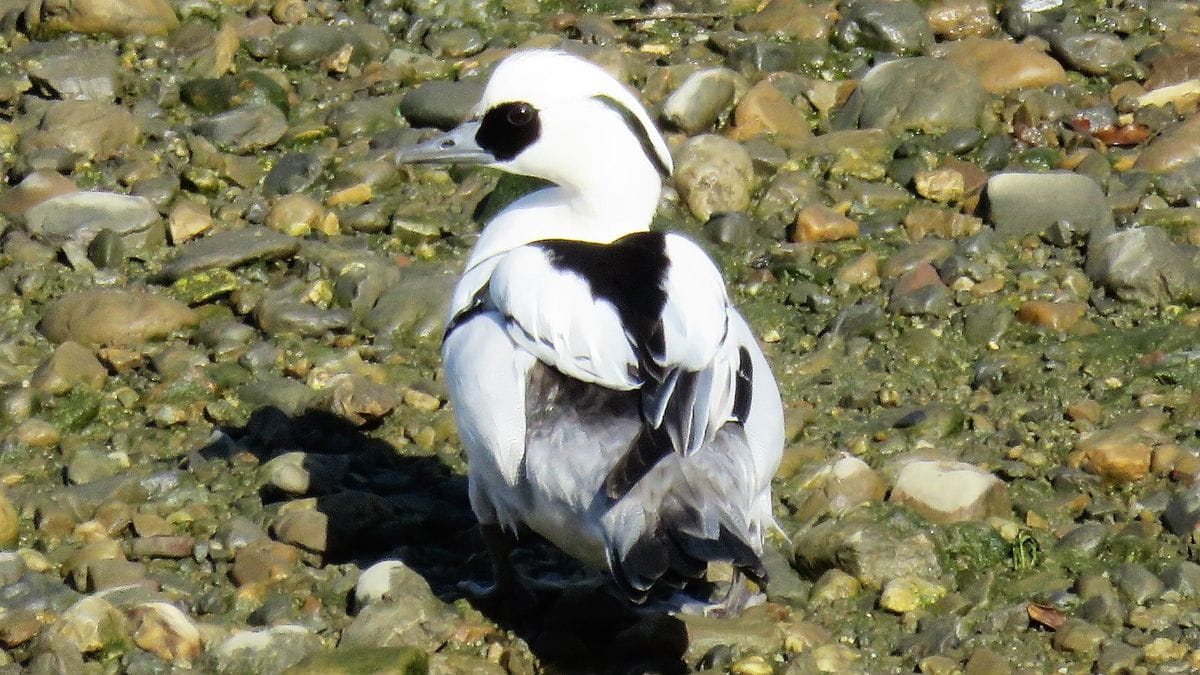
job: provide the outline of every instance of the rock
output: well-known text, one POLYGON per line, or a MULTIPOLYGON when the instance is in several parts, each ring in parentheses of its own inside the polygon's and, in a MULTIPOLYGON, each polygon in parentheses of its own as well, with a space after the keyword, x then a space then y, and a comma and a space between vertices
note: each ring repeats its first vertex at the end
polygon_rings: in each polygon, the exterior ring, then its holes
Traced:
POLYGON ((811 126, 804 112, 768 80, 763 80, 751 87, 741 99, 734 112, 734 124, 733 135, 736 140, 745 141, 765 133, 777 144, 786 148, 795 146, 803 140, 812 136, 811 126))
POLYGON ((344 630, 338 648, 384 647, 415 646, 429 651, 436 650, 445 640, 454 626, 454 612, 429 592, 425 594, 402 595, 388 602, 375 602, 365 607, 344 630))
POLYGON ((1085 74, 1099 76, 1106 75, 1120 67, 1127 67, 1132 63, 1133 53, 1130 47, 1118 36, 1112 33, 1093 32, 1079 33, 1071 33, 1064 30, 1054 32, 1051 38, 1051 44, 1056 54, 1071 68, 1085 74))
POLYGON ((282 156, 274 164, 264 179, 262 187, 263 195, 268 198, 308 190, 321 177, 325 164, 321 158, 309 153, 290 153, 282 156))
POLYGON ((107 379, 107 372, 90 350, 73 341, 66 341, 59 345, 52 356, 39 366, 31 377, 31 386, 36 390, 54 395, 60 395, 68 392, 78 386, 95 390, 102 388, 107 379))
POLYGON ((912 532, 889 523, 875 522, 872 518, 852 513, 842 518, 826 521, 793 536, 794 565, 803 573, 838 568, 854 576, 866 587, 878 589, 891 579, 903 576, 915 576, 923 578, 937 578, 941 572, 933 542, 923 531, 912 532))
POLYGON ((200 631, 192 620, 182 611, 175 606, 164 602, 151 602, 137 605, 128 613, 133 629, 133 639, 136 645, 166 661, 176 663, 185 668, 196 662, 202 651, 200 631))
POLYGON ((178 246, 199 236, 210 230, 213 225, 213 219, 208 207, 190 199, 185 199, 177 202, 172 209, 168 218, 168 230, 172 244, 178 246))
POLYGON ((803 480, 801 484, 808 496, 797 512, 799 520, 807 520, 827 513, 840 515, 866 503, 882 501, 886 493, 886 486, 876 472, 860 459, 849 455, 845 455, 823 465, 815 472, 803 480))
POLYGON ((238 550, 230 574, 238 586, 248 586, 254 584, 265 584, 283 579, 290 575, 300 556, 300 551, 294 547, 280 542, 260 539, 248 542, 238 550))
POLYGON ((31 418, 23 421, 13 429, 12 436, 17 442, 36 448, 46 448, 56 446, 61 438, 59 430, 52 424, 44 420, 36 418, 31 418))
POLYGON ((689 140, 678 153, 675 163, 675 181, 691 212, 700 221, 707 221, 715 212, 734 211, 744 211, 749 207, 753 165, 748 153, 739 143, 720 136, 705 134, 689 140))
MULTIPOLYGON (((0 547, 7 548, 15 547, 20 533, 20 515, 4 488, 0 487, 0 547)), ((1 586, 11 582, 5 582, 1 586)))
POLYGON ((360 673, 370 673, 400 675, 410 675, 466 673, 473 675, 498 675, 507 671, 498 668, 500 673, 494 673, 488 668, 494 664, 482 659, 477 664, 473 659, 451 665, 444 671, 436 671, 432 661, 425 651, 411 646, 395 647, 360 647, 352 649, 338 649, 333 651, 313 654, 286 671, 286 675, 354 675, 360 673))
POLYGON ((988 218, 1001 238, 1019 238, 1044 232, 1060 221, 1068 221, 1075 232, 1086 235, 1095 229, 1101 235, 1113 229, 1113 216, 1104 192, 1091 177, 1067 172, 1046 173, 1002 173, 992 176, 987 183, 986 193, 989 206, 988 218))
MULTIPOLYGON (((354 375, 341 376, 330 389, 329 410, 357 427, 372 422, 376 422, 389 414, 399 405, 400 401, 393 388, 373 382, 363 377, 354 375)), ((405 398, 407 403, 408 397, 406 393, 405 398)))
POLYGON ((1147 145, 1134 164, 1134 168, 1155 173, 1172 173, 1200 159, 1200 115, 1193 114, 1182 121, 1168 127, 1147 145))
POLYGON ((903 55, 919 54, 924 52, 933 41, 932 30, 919 7, 915 3, 904 0, 899 1, 877 0, 862 0, 848 5, 834 30, 834 38, 842 45, 850 48, 857 47, 903 55))
POLYGON ((861 583, 853 576, 838 569, 834 568, 826 571, 819 577, 813 586, 809 599, 810 603, 824 604, 854 597, 861 591, 861 583))
POLYGON ((341 455, 320 455, 301 452, 288 452, 273 458, 264 464, 261 469, 266 484, 286 494, 293 495, 320 494, 331 491, 339 484, 349 464, 349 458, 341 455))
POLYGON ((433 597, 432 591, 427 581, 400 560, 384 560, 374 564, 362 572, 359 576, 354 588, 354 607, 360 611, 373 604, 390 602, 404 597, 427 598, 433 597))
POLYGON ((947 60, 966 72, 975 76, 985 91, 994 94, 1000 94, 1023 89, 1036 89, 1067 82, 1066 74, 1059 62, 1028 44, 1017 44, 1006 41, 973 37, 962 40, 940 44, 934 51, 933 55, 947 60))
POLYGON ((1163 582, 1142 565, 1138 563, 1128 562, 1120 565, 1112 572, 1111 576, 1118 589, 1135 604, 1141 605, 1150 600, 1157 599, 1165 589, 1163 582))
POLYGON ((143 290, 123 289, 95 289, 65 294, 48 307, 40 324, 40 330, 50 340, 60 343, 70 340, 85 345, 137 345, 145 341, 166 337, 173 332, 194 324, 197 319, 193 311, 175 300, 143 290))
POLYGON ((119 37, 138 34, 155 35, 164 35, 178 26, 178 19, 167 0, 61 0, 30 5, 37 8, 32 17, 27 11, 26 18, 32 28, 40 28, 51 33, 61 31, 88 34, 111 34, 119 37))
POLYGON ((1200 565, 1190 561, 1180 561, 1169 567, 1161 574, 1161 579, 1167 589, 1178 592, 1183 596, 1190 598, 1200 597, 1200 565))
POLYGON ((300 193, 294 193, 282 196, 273 203, 267 215, 266 224, 268 228, 293 237, 303 237, 319 227, 328 214, 327 210, 318 202, 308 195, 300 193))
POLYGON ((1107 635, 1103 629, 1080 619, 1068 618, 1065 624, 1056 631, 1052 641, 1055 648, 1061 651, 1072 653, 1094 653, 1107 635))
POLYGON ((450 129, 466 119, 481 97, 485 81, 481 78, 470 78, 453 82, 435 80, 418 85, 406 94, 400 104, 400 112, 412 127, 435 127, 441 129, 450 129))
POLYGON ((1023 323, 1041 327, 1056 331, 1067 331, 1077 325, 1083 318, 1088 308, 1084 303, 1076 302, 1026 301, 1018 309, 1016 318, 1023 323))
POLYGON ((115 100, 118 90, 118 78, 119 68, 117 58, 112 49, 102 44, 68 44, 56 41, 47 43, 47 49, 38 54, 28 73, 31 83, 49 98, 92 101, 111 103, 115 100))
POLYGON ((195 550, 195 543, 192 537, 185 535, 161 534, 157 535, 142 535, 132 541, 129 545, 129 552, 131 556, 140 559, 156 558, 179 559, 191 557, 195 550))
POLYGON ((905 505, 929 520, 938 523, 950 523, 984 519, 989 516, 1006 516, 1010 508, 1006 485, 989 472, 967 463, 930 460, 915 460, 904 464, 897 475, 889 500, 905 505))
POLYGON ((196 133, 206 138, 225 151, 242 154, 272 146, 281 139, 288 129, 288 122, 282 111, 274 105, 264 102, 252 102, 204 119, 196 123, 194 127, 196 133))
POLYGON ((349 310, 338 308, 325 309, 293 296, 292 289, 282 289, 267 294, 254 308, 254 316, 259 327, 269 335, 291 334, 309 337, 315 337, 331 331, 342 331, 350 325, 351 317, 349 310))
POLYGON ((737 26, 741 30, 752 33, 780 33, 799 40, 824 40, 829 34, 831 21, 829 8, 822 6, 816 6, 802 0, 772 0, 755 13, 738 19, 737 26))
POLYGON ((945 587, 922 578, 913 576, 904 576, 889 580, 882 590, 879 603, 882 609, 899 614, 907 613, 932 604, 944 597, 947 591, 945 587))
POLYGON ((937 0, 925 7, 925 16, 932 30, 937 37, 960 42, 975 37, 996 34, 1000 26, 993 15, 993 10, 989 2, 978 0, 937 0))
POLYGON ((1087 435, 1076 444, 1075 450, 1068 460, 1070 464, 1114 482, 1122 483, 1137 480, 1147 475, 1150 469, 1151 449, 1147 443, 1143 441, 1141 432, 1134 429, 1122 429, 1113 431, 1098 431, 1087 435))
POLYGON ((859 234, 858 223, 842 214, 822 204, 815 204, 802 208, 797 214, 790 238, 794 242, 825 242, 856 238, 859 234))
POLYGON ((67 609, 48 627, 39 636, 38 641, 52 648, 65 648, 79 654, 91 654, 105 648, 118 647, 129 640, 129 629, 125 616, 115 607, 103 598, 96 596, 86 596, 67 609))
POLYGON ((0 213, 9 216, 22 216, 29 209, 51 198, 78 191, 76 185, 69 179, 56 172, 48 171, 33 171, 22 179, 20 183, 0 194, 0 213))
POLYGON ((100 101, 76 100, 51 102, 35 130, 22 138, 19 148, 22 153, 29 155, 46 149, 57 149, 76 154, 88 160, 103 161, 119 155, 124 148, 137 142, 140 136, 138 125, 131 113, 123 107, 100 101))
POLYGON ((208 649, 204 654, 202 663, 218 673, 281 673, 322 649, 321 639, 309 629, 298 625, 282 625, 260 630, 236 630, 230 637, 208 649))
POLYGON ((664 120, 689 136, 698 134, 711 128, 732 103, 738 88, 740 76, 727 68, 712 68, 698 71, 689 76, 663 103, 662 116, 664 120))
POLYGON ((50 198, 25 211, 26 229, 31 233, 62 246, 68 258, 77 266, 86 248, 104 231, 111 232, 121 248, 136 257, 144 259, 153 251, 165 243, 164 229, 157 209, 146 198, 113 193, 88 191, 68 193, 50 198))
POLYGON ((963 174, 953 169, 942 168, 917 172, 913 178, 913 185, 917 194, 931 201, 938 202, 943 204, 961 201, 965 194, 965 182, 963 174))
POLYGON ((1200 270, 1194 254, 1176 245, 1162 229, 1150 226, 1130 229, 1110 234, 1088 248, 1087 265, 1088 276, 1120 299, 1148 306, 1157 306, 1172 302, 1193 302, 1200 298, 1200 270))
POLYGON ((908 130, 940 135, 952 129, 977 127, 988 96, 976 79, 949 62, 929 57, 899 58, 874 67, 862 79, 859 87, 834 120, 835 128, 847 128, 853 126, 878 128, 895 133, 908 130))
POLYGON ((163 266, 162 275, 167 281, 174 281, 197 271, 216 268, 230 269, 253 261, 284 259, 292 256, 300 249, 300 240, 262 227, 248 227, 240 229, 222 231, 180 246, 178 256, 163 266))

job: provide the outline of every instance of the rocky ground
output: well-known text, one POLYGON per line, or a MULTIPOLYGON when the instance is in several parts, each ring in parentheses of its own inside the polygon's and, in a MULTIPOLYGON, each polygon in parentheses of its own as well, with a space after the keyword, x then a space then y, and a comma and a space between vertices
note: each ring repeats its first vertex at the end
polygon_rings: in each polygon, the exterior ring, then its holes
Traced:
POLYGON ((846 673, 1187 672, 1200 668, 1200 309, 1200 4, 1193 0, 901 0, 637 3, 431 0, 0 0, 0 439, 0 672, 449 673, 619 672, 846 673), (632 614, 549 547, 532 543, 516 555, 527 575, 576 582, 524 622, 495 621, 466 603, 458 583, 489 574, 465 496, 465 468, 437 367, 442 305, 478 224, 529 184, 477 169, 395 168, 390 151, 460 119, 492 62, 517 46, 562 46, 595 59, 638 88, 670 133, 678 170, 658 223, 704 240, 726 271, 733 295, 765 342, 786 396, 790 440, 776 486, 782 535, 772 541, 770 601, 733 621, 632 614))

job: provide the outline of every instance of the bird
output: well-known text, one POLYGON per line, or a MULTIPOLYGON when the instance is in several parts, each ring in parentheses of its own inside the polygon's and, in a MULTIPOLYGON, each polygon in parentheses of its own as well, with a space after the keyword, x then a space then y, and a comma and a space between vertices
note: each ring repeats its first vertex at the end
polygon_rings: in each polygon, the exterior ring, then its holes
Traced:
POLYGON ((516 200, 485 223, 452 294, 442 346, 445 381, 467 462, 468 495, 493 566, 494 583, 479 592, 502 604, 536 602, 536 594, 510 560, 517 539, 526 527, 611 580, 633 607, 659 597, 675 597, 716 562, 731 564, 734 578, 721 601, 699 601, 714 613, 736 613, 761 594, 748 590, 746 579, 765 591, 764 536, 774 527, 770 486, 784 446, 782 403, 775 378, 750 326, 732 304, 720 270, 703 248, 684 234, 651 230, 664 185, 674 171, 670 148, 639 97, 600 66, 561 50, 530 49, 512 52, 494 67, 476 107, 460 126, 394 153, 398 164, 449 163, 475 164, 545 180, 546 186, 516 200))

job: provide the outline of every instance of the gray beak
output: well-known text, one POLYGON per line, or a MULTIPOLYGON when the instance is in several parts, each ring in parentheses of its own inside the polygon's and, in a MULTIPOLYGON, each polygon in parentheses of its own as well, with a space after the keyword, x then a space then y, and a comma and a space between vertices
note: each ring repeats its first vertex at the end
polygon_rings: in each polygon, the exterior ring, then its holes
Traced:
POLYGON ((424 142, 398 150, 394 158, 397 164, 434 163, 486 164, 495 162, 496 158, 477 144, 475 137, 480 125, 480 121, 469 121, 450 131, 424 142))

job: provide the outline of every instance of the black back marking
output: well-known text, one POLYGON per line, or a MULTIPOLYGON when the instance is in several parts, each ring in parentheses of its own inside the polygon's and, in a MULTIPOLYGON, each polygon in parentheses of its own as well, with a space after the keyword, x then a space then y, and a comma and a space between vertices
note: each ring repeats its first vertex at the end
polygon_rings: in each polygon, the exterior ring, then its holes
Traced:
POLYGON ((553 267, 576 274, 587 281, 594 299, 607 301, 615 308, 623 326, 642 352, 661 355, 665 347, 661 323, 661 314, 666 302, 666 292, 663 286, 669 265, 664 234, 654 232, 640 232, 625 236, 609 244, 602 244, 564 240, 545 240, 532 244, 547 253, 553 267))
POLYGON ((739 347, 739 363, 736 374, 734 402, 732 411, 735 419, 740 423, 744 425, 748 417, 752 402, 753 380, 753 365, 748 350, 744 347, 739 347))
POLYGON ((604 95, 597 95, 592 97, 620 115, 625 124, 638 140, 641 147, 649 160, 660 175, 664 180, 670 176, 671 171, 658 153, 651 139, 650 130, 646 129, 639 118, 626 106, 612 97, 604 95))
POLYGON ((538 110, 528 103, 515 101, 500 104, 493 107, 484 114, 475 138, 480 147, 493 155, 498 161, 510 161, 538 139, 541 128, 538 110))

